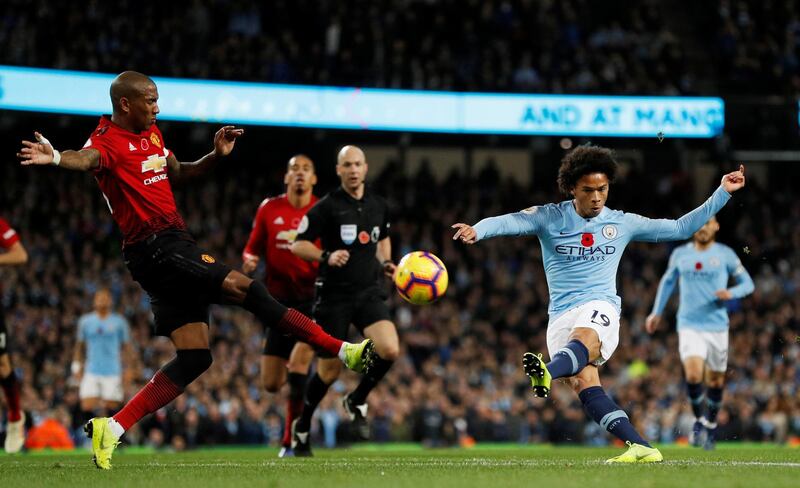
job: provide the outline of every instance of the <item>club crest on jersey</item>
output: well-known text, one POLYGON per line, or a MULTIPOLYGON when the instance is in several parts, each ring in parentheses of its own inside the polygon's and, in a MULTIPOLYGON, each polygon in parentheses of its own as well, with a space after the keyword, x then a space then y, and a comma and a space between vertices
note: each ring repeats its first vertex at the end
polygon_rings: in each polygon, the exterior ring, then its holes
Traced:
POLYGON ((150 142, 159 148, 163 147, 162 146, 160 139, 157 134, 153 133, 152 133, 150 137, 150 142))
POLYGON ((370 238, 373 243, 377 243, 378 239, 380 235, 380 230, 378 226, 374 226, 370 234, 370 238))
POLYGON ((141 149, 145 151, 149 149, 150 146, 148 140, 144 138, 142 138, 140 142, 140 145, 141 149))
POLYGON ((355 241, 357 233, 357 226, 354 224, 344 224, 340 226, 340 237, 344 244, 349 245, 355 241))
POLYGON ((605 238, 609 240, 614 239, 617 235, 617 230, 615 226, 611 225, 607 225, 602 228, 602 234, 605 238))

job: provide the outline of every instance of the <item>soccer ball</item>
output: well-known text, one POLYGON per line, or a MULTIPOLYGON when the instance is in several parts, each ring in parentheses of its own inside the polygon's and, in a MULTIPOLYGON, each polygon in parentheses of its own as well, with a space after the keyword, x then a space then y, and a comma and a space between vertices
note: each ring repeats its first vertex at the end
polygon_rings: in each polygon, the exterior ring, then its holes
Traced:
POLYGON ((403 256, 398 265, 394 280, 398 293, 407 301, 416 305, 425 305, 433 302, 444 294, 448 285, 448 273, 442 261, 430 252, 422 251, 415 251, 403 256))

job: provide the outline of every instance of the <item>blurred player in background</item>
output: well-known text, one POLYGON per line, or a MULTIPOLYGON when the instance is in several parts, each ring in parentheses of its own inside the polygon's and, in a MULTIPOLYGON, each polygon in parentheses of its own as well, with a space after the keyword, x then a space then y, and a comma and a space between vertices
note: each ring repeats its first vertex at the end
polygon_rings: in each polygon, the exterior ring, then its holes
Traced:
MULTIPOLYGON (((292 247, 292 252, 304 259, 321 263, 314 307, 314 318, 336 338, 347 338, 350 325, 354 325, 364 336, 373 340, 377 354, 370 369, 363 377, 357 388, 343 399, 343 405, 358 436, 368 440, 370 432, 366 419, 367 411, 366 397, 385 375, 399 355, 399 339, 386 302, 387 297, 380 275, 393 276, 396 267, 391 258, 391 242, 388 234, 389 224, 388 207, 384 199, 366 188, 365 181, 368 167, 364 152, 356 146, 344 146, 338 154, 336 170, 342 185, 322 199, 309 211, 298 229, 297 239, 292 247), (319 238, 322 248, 314 244, 319 238)), ((320 358, 317 373, 309 380, 302 413, 293 427, 293 445, 296 455, 310 455, 309 433, 313 412, 324 397, 329 387, 339 376, 341 368, 336 360, 320 358)))
POLYGON ((683 364, 688 393, 695 419, 690 441, 695 447, 703 444, 706 450, 714 450, 716 442, 716 418, 721 405, 728 355, 728 342, 729 320, 726 307, 727 301, 741 298, 753 292, 755 284, 732 249, 715 241, 719 226, 716 218, 712 218, 695 233, 692 241, 675 249, 670 256, 668 267, 660 282, 652 311, 646 321, 646 331, 651 334, 659 327, 664 309, 677 284, 681 286, 677 323, 680 358, 683 364), (729 278, 735 279, 736 285, 728 289, 729 278), (707 435, 704 443, 700 438, 704 429, 707 435), (704 374, 705 378, 705 403, 704 398, 704 374))
POLYGON ((359 371, 366 370, 372 357, 372 343, 366 340, 360 344, 349 344, 332 337, 306 316, 277 302, 263 284, 219 262, 195 243, 176 207, 171 183, 204 175, 233 150, 236 140, 244 130, 225 125, 214 134, 212 151, 195 162, 181 163, 167 147, 155 120, 159 112, 157 87, 152 79, 138 72, 126 71, 115 78, 110 87, 113 115, 103 117, 82 150, 58 152, 40 133, 34 133, 38 142, 24 141, 18 155, 23 165, 55 165, 67 169, 92 172, 123 235, 123 256, 132 276, 150 296, 156 335, 169 336, 176 349, 176 357, 161 368, 147 384, 113 417, 93 418, 86 426, 87 435, 92 438, 93 460, 98 468, 110 469, 112 455, 123 433, 142 418, 168 404, 212 364, 209 343, 209 307, 211 303, 236 304, 251 312, 266 326, 279 328, 298 337, 359 371))
MULTIPOLYGON (((265 256, 266 285, 271 295, 283 304, 310 316, 314 294, 314 284, 317 276, 318 264, 300 259, 290 251, 297 234, 296 230, 301 220, 318 199, 312 192, 317 180, 313 161, 305 155, 296 155, 289 160, 284 180, 287 187, 286 193, 277 197, 265 199, 259 206, 248 241, 243 253, 243 271, 250 276, 256 269, 261 256, 265 256)), ((303 396, 308 372, 314 352, 310 346, 275 328, 270 328, 264 347, 261 362, 261 376, 264 389, 275 394, 288 381, 290 387, 282 445, 279 457, 291 456, 291 423, 299 416, 303 406, 303 396)))
MULTIPOLYGON (((10 339, 5 322, 5 313, 0 303, 0 384, 5 396, 7 407, 7 422, 4 448, 7 453, 18 453, 25 443, 24 429, 25 415, 20 406, 20 383, 14 371, 9 353, 10 339)), ((16 232, 4 219, 0 218, 0 247, 4 252, 0 253, 0 267, 19 265, 26 263, 28 259, 28 255, 16 232)))
POLYGON ((535 396, 546 397, 549 393, 552 379, 565 378, 577 394, 590 418, 630 446, 626 452, 607 461, 613 463, 659 462, 664 458, 635 429, 625 413, 602 389, 598 367, 609 360, 618 344, 621 300, 616 294, 616 273, 624 248, 632 241, 661 242, 688 238, 724 206, 733 192, 745 186, 744 169, 724 175, 721 185, 705 203, 677 220, 661 219, 656 220, 605 208, 610 185, 614 180, 618 169, 612 150, 585 144, 565 155, 559 170, 558 181, 560 191, 574 199, 555 204, 534 206, 519 212, 481 220, 473 227, 462 222, 453 225, 457 230, 453 237, 469 244, 492 237, 536 235, 540 240, 550 297, 547 345, 551 361, 545 365, 541 354, 526 353, 523 358, 524 371, 530 376, 535 396))
POLYGON ((106 288, 100 288, 95 293, 93 303, 94 311, 80 317, 78 324, 77 338, 71 370, 80 381, 79 394, 81 410, 87 421, 93 417, 115 413, 119 408, 124 397, 123 380, 123 356, 128 364, 132 356, 129 325, 124 317, 113 312, 113 300, 110 290, 106 288))

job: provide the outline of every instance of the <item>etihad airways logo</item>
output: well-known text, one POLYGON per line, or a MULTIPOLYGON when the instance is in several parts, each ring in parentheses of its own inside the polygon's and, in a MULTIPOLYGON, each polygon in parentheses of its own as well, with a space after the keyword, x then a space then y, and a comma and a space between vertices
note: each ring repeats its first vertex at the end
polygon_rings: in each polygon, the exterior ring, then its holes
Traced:
POLYGON ((610 245, 602 245, 594 246, 595 242, 593 234, 589 233, 582 233, 579 245, 562 244, 555 246, 555 252, 567 258, 567 261, 604 261, 607 256, 615 254, 617 247, 610 245))

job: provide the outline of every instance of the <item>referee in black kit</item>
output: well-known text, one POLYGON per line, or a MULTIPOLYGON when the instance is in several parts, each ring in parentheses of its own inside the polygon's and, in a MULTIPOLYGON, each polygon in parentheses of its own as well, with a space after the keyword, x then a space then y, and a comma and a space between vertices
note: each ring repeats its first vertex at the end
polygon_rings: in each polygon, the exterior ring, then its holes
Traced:
MULTIPOLYGON (((351 323, 364 335, 373 340, 378 356, 355 390, 344 397, 343 404, 359 436, 366 440, 369 436, 369 427, 366 421, 367 408, 366 399, 369 393, 385 375, 399 354, 399 340, 386 303, 387 293, 380 275, 392 277, 396 268, 391 259, 391 244, 388 232, 390 226, 387 202, 364 186, 368 167, 364 152, 356 146, 345 146, 338 152, 336 171, 342 185, 320 200, 301 221, 292 252, 303 259, 320 262, 313 316, 329 334, 338 338, 346 338, 351 323), (321 242, 322 250, 313 243, 318 238, 321 242)), ((320 358, 318 364, 317 372, 308 382, 302 415, 293 423, 293 447, 296 455, 310 455, 309 431, 313 412, 341 371, 340 360, 320 358)))

